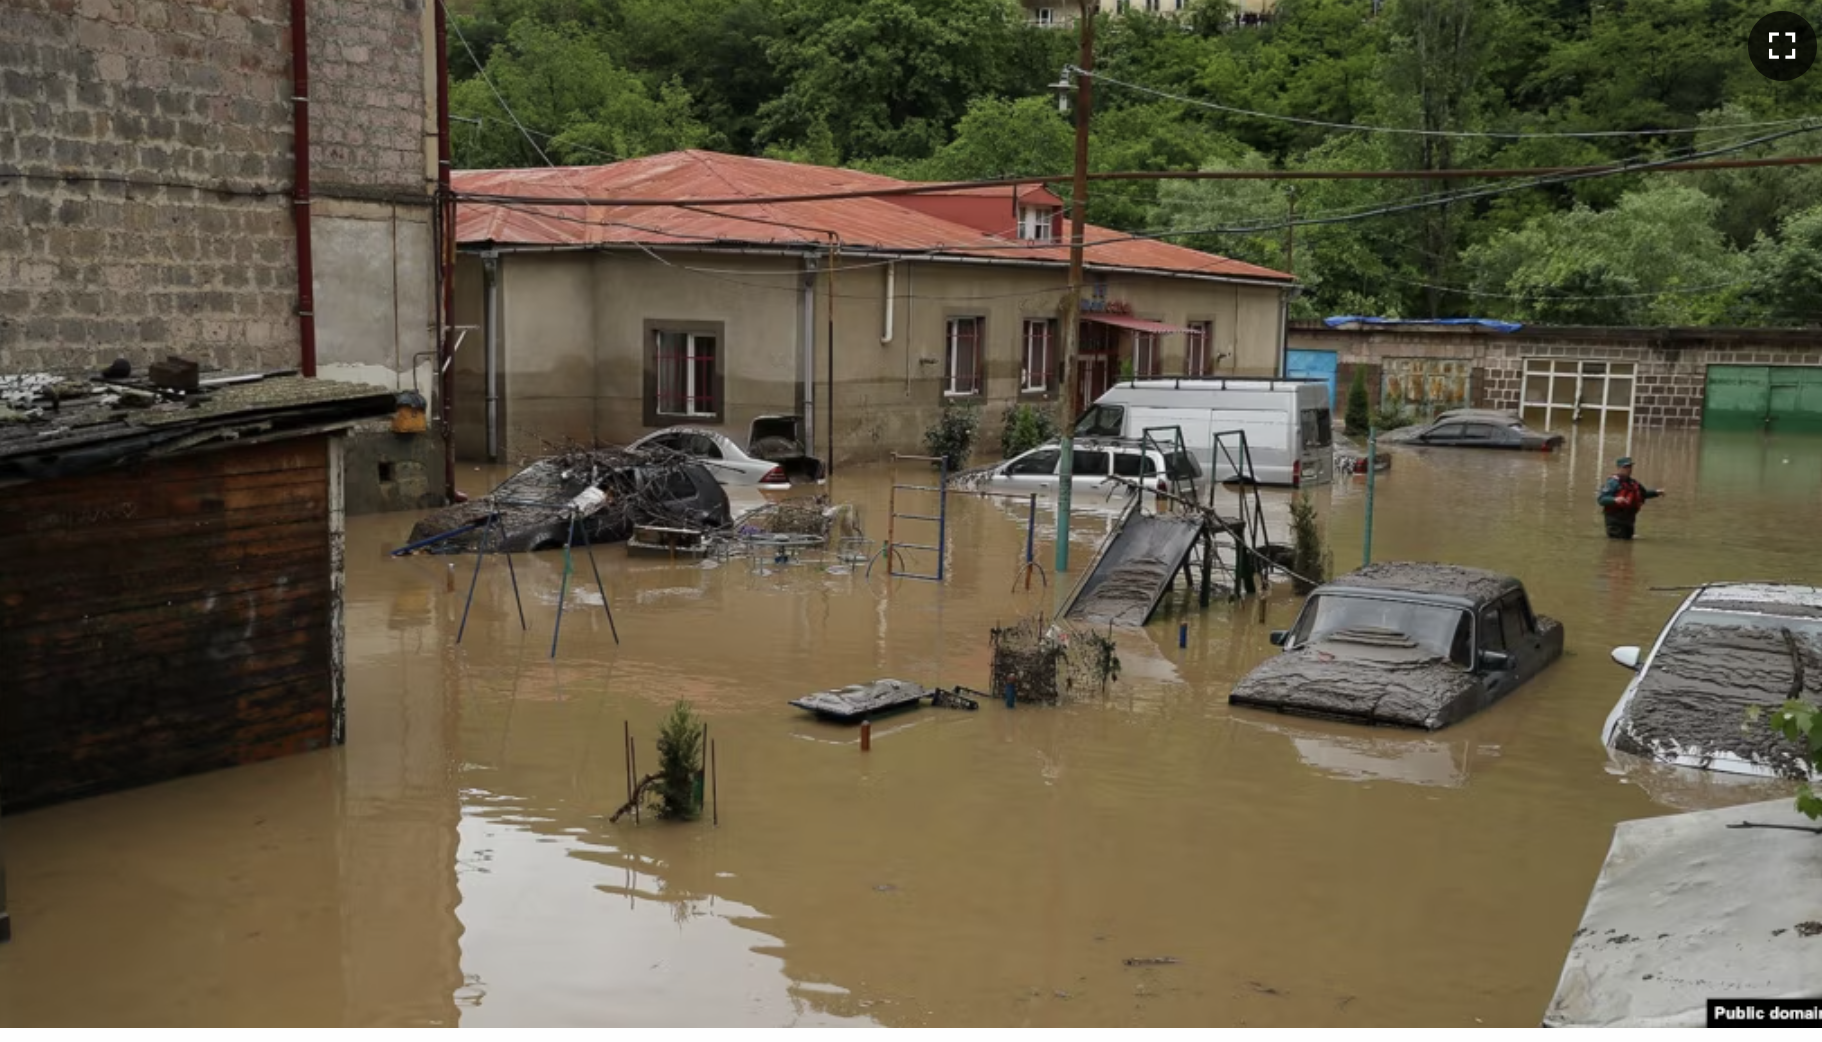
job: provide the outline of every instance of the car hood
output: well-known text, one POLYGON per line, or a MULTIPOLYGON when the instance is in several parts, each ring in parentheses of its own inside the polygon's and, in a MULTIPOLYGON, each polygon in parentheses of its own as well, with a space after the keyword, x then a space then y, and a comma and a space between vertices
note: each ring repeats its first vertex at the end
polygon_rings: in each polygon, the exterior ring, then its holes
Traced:
POLYGON ((1320 643, 1283 653, 1254 669, 1233 688, 1229 702, 1276 709, 1285 713, 1431 730, 1443 727, 1470 713, 1477 682, 1473 676, 1436 658, 1382 657, 1356 653, 1356 648, 1320 643))

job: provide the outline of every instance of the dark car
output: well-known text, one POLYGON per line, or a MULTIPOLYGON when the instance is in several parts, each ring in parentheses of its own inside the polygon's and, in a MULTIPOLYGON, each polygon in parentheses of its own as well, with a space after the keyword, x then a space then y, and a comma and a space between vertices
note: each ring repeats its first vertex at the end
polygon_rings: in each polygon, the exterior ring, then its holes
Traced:
MULTIPOLYGON (((498 513, 497 534, 486 541, 489 551, 521 552, 560 548, 570 539, 570 504, 593 488, 605 493, 605 501, 579 523, 591 545, 628 539, 637 525, 664 525, 704 531, 726 528, 732 524, 730 504, 725 492, 705 467, 671 452, 631 456, 620 453, 580 453, 567 457, 542 460, 525 468, 480 499, 447 507, 427 515, 413 527, 407 543, 413 544, 484 521, 492 513, 498 513)), ((480 545, 483 529, 475 527, 422 548, 431 553, 473 552, 480 545)))
POLYGON ((1531 430, 1509 414, 1490 411, 1464 410, 1445 414, 1429 424, 1387 432, 1378 439, 1383 443, 1444 447, 1461 447, 1551 452, 1563 445, 1565 440, 1562 435, 1531 430))
POLYGON ((1274 709, 1289 714, 1436 731, 1468 717, 1510 694, 1562 655, 1564 633, 1558 621, 1532 613, 1523 585, 1512 576, 1446 564, 1389 562, 1371 565, 1318 588, 1307 601, 1292 628, 1271 635, 1284 652, 1253 670, 1231 691, 1230 704, 1274 709))

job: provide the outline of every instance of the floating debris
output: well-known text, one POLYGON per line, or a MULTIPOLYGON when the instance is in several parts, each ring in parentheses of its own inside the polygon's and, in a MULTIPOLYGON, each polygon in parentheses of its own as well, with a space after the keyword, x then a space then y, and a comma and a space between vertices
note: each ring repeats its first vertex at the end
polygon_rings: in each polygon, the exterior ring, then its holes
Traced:
POLYGON ((1065 623, 1048 626, 1042 614, 1027 617, 1012 626, 992 630, 991 690, 1002 695, 1010 684, 1016 702, 1057 703, 1064 695, 1092 690, 1103 694, 1109 680, 1118 679, 1119 665, 1110 628, 1107 635, 1065 623))

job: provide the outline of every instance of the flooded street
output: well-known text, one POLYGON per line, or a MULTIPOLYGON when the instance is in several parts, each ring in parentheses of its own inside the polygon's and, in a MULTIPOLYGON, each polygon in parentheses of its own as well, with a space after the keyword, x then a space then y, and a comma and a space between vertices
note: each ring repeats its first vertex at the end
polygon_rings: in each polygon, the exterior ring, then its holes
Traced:
MULTIPOLYGON (((1225 697, 1301 603, 1279 582, 1262 623, 1251 604, 1188 611, 1171 599, 1145 631, 1116 631, 1123 673, 1106 694, 1051 708, 922 709, 878 721, 864 755, 855 729, 820 723, 785 703, 810 692, 885 677, 985 688, 991 627, 1056 603, 1058 577, 1014 590, 1027 535, 1024 503, 951 497, 943 586, 812 563, 676 563, 596 550, 620 639, 616 647, 585 557, 571 576, 557 654, 550 656, 563 553, 515 557, 529 629, 521 631, 503 559, 484 562, 463 642, 455 644, 474 557, 391 557, 417 515, 362 516, 348 522, 347 746, 7 818, 5 841, 15 940, 0 950, 0 1023, 8 1025, 1315 1025, 1536 1026, 1618 821, 1765 797, 1767 789, 1616 771, 1598 735, 1628 676, 1607 657, 1614 644, 1649 644, 1685 594, 1651 589, 1722 579, 1819 581, 1812 530, 1822 498, 1822 441, 1676 432, 1582 437, 1556 455, 1399 448, 1375 488, 1374 560, 1445 560, 1519 575, 1537 611, 1564 622, 1568 650, 1560 663, 1485 713, 1434 735, 1379 731, 1229 708, 1225 697), (705 715, 717 748, 719 825, 605 820, 626 798, 623 727, 636 737, 641 774, 655 765, 658 723, 678 697, 705 715), (1623 450, 1646 485, 1669 490, 1645 509, 1632 544, 1604 538, 1593 493, 1623 450)), ((1365 479, 1316 491, 1337 572, 1361 562, 1365 479)), ((888 469, 838 472, 834 498, 859 503, 871 539, 886 535, 888 469)), ((1077 517, 1068 584, 1088 567, 1112 508, 1077 517)), ((1040 511, 1036 560, 1051 572, 1055 517, 1040 511)), ((463 467, 471 495, 492 484, 463 467)))

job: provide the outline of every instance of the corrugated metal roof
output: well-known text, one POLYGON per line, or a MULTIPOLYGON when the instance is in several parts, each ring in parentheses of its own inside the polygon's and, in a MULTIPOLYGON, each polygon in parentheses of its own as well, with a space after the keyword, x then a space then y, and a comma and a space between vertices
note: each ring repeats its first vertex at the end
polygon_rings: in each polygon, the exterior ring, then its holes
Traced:
MULTIPOLYGON (((700 207, 685 205, 691 199, 776 196, 904 187, 913 183, 865 172, 692 150, 662 154, 603 166, 454 172, 452 182, 458 192, 560 198, 679 199, 678 207, 460 203, 457 240, 463 244, 569 247, 625 245, 819 247, 837 239, 843 248, 1066 265, 1068 244, 1008 250, 1010 239, 917 211, 892 197, 700 207)), ((1130 240, 1087 247, 1084 258, 1089 266, 1154 270, 1167 273, 1291 282, 1292 275, 1155 240, 1130 240)), ((1088 225, 1084 235, 1089 241, 1121 235, 1113 230, 1088 225)), ((1011 189, 954 189, 950 194, 977 196, 1011 189)))

